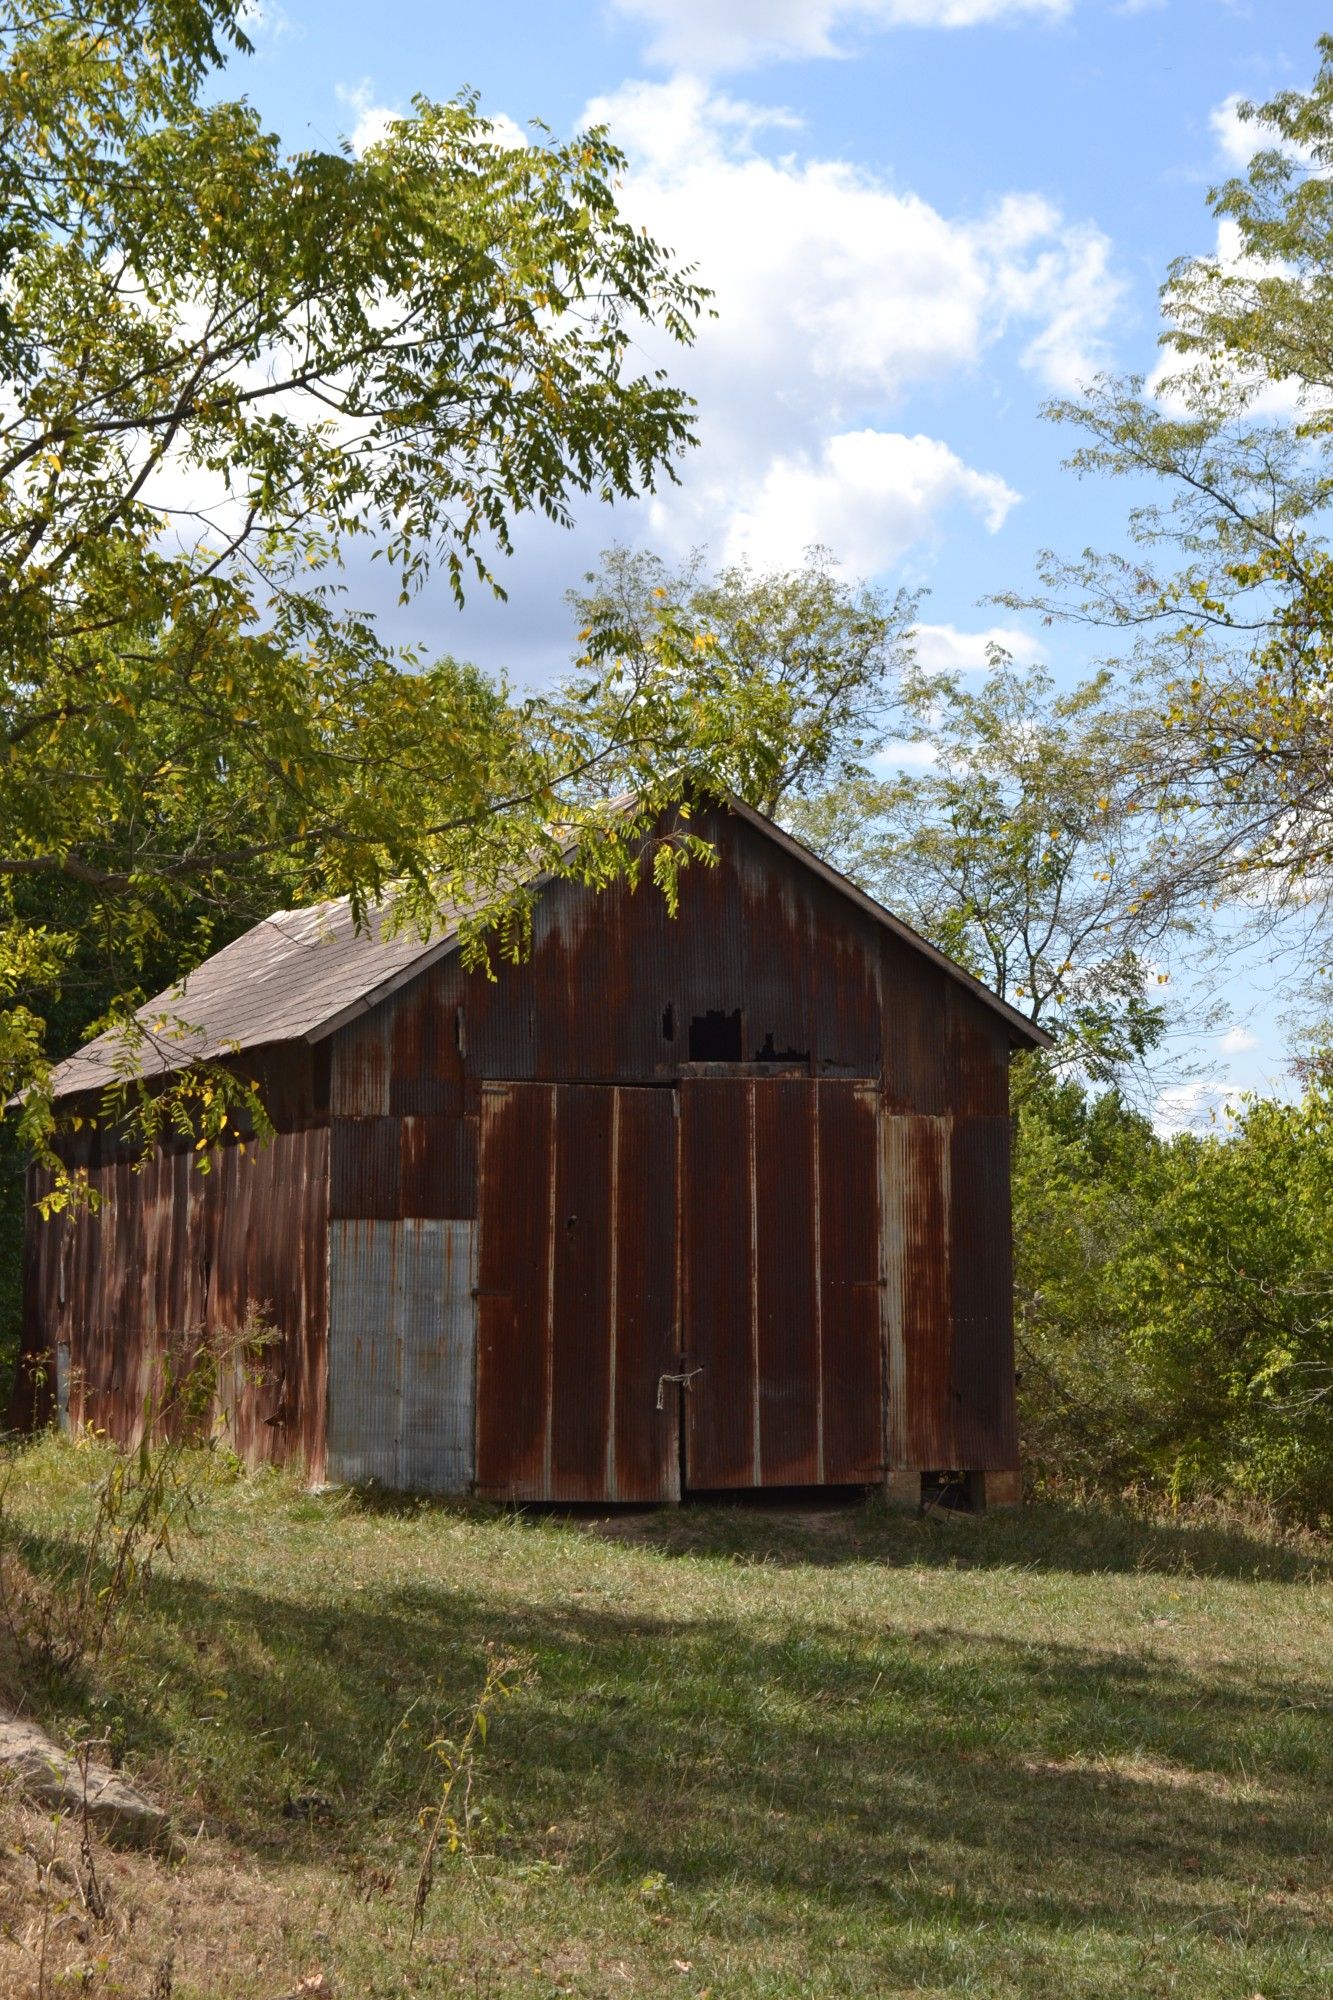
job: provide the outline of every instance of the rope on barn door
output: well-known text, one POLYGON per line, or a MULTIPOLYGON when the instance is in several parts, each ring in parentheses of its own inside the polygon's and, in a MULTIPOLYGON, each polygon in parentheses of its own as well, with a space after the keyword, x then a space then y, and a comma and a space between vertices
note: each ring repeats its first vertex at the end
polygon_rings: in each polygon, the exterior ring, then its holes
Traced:
POLYGON ((658 1411, 664 1411, 664 1389, 666 1384, 673 1383, 688 1389, 693 1379, 704 1372, 704 1367, 700 1366, 682 1373, 664 1373, 659 1376, 657 1391, 656 1407, 658 1411))

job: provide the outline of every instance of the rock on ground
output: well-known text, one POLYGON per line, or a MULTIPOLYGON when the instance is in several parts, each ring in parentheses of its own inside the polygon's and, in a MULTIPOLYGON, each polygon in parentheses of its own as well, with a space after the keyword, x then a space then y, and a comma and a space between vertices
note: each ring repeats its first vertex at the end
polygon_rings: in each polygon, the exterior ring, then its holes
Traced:
POLYGON ((59 1748, 37 1725, 0 1710, 0 1774, 15 1778, 25 1795, 37 1804, 87 1819, 91 1825, 111 1839, 128 1845, 167 1846, 171 1843, 169 1815, 123 1778, 90 1758, 86 1763, 59 1748))

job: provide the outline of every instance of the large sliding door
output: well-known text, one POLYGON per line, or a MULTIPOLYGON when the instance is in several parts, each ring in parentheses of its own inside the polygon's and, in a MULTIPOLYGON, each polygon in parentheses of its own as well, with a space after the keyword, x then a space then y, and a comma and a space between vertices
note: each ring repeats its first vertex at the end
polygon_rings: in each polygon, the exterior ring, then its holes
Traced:
POLYGON ((676 1243, 676 1121, 670 1090, 519 1083, 486 1086, 482 1100, 478 1296, 476 1485, 480 1493, 515 1499, 642 1501, 679 1497, 679 1391, 668 1378, 677 1374, 676 1243))
POLYGON ((514 1500, 653 1500, 679 1497, 681 1490, 872 1482, 883 1474, 885 1422, 879 1235, 877 1092, 873 1083, 777 1076, 693 1078, 672 1089, 518 1083, 486 1086, 482 1101, 477 1363, 477 1491, 514 1500))
POLYGON ((870 1482, 882 1476, 885 1454, 878 1204, 877 1092, 871 1083, 778 1077, 686 1080, 681 1087, 681 1235, 683 1371, 691 1377, 685 1399, 685 1480, 691 1489, 870 1482))

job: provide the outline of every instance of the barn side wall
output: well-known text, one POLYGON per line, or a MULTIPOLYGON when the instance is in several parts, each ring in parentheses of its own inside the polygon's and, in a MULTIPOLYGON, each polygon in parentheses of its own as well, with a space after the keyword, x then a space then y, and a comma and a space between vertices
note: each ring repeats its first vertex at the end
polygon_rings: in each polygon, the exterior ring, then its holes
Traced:
POLYGON ((122 1443, 137 1441, 150 1398, 160 1405, 166 1357, 178 1365, 205 1340, 218 1368, 216 1414, 230 1443, 249 1463, 292 1463, 318 1481, 324 1474, 326 1420, 328 1156, 327 1061, 301 1049, 254 1053, 246 1066, 261 1072, 271 1116, 286 1124, 267 1145, 217 1146, 202 1157, 186 1146, 160 1148, 140 1168, 122 1146, 85 1128, 71 1143, 69 1163, 86 1169, 93 1202, 42 1218, 39 1205, 50 1175, 30 1169, 22 1351, 14 1414, 20 1422, 54 1411, 64 1423, 94 1425, 122 1443))
POLYGON ((416 1286, 437 1299, 448 1346, 424 1426, 439 1442, 441 1490, 459 1490, 471 1476, 479 1110, 484 1083, 528 1081, 668 1086, 690 1071, 690 1022, 739 1013, 740 1061, 780 1058, 815 1076, 876 1078, 881 1088, 884 1336, 890 1359, 889 1455, 897 1468, 1003 1470, 1017 1465, 1009 1272, 1008 1034, 994 1012, 746 822, 720 812, 696 823, 718 845, 718 866, 687 869, 676 920, 651 886, 592 895, 575 885, 555 884, 538 903, 531 958, 490 981, 448 957, 330 1038, 331 1475, 402 1482, 409 1386, 418 1376, 423 1335, 398 1301, 416 1286))

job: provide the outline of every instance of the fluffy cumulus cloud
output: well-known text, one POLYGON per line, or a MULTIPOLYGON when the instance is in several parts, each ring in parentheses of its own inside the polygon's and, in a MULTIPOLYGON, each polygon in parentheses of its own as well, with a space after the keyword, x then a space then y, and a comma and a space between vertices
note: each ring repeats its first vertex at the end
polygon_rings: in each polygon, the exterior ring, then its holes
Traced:
POLYGON ((816 456, 774 457, 751 497, 730 517, 722 552, 730 560, 746 556, 759 565, 792 565, 814 543, 828 544, 851 572, 873 573, 891 565, 948 510, 960 504, 979 515, 993 532, 1019 497, 999 476, 970 469, 946 444, 926 436, 863 428, 831 436, 816 456))
POLYGON ((627 213, 695 264, 715 308, 688 357, 643 343, 697 398, 704 449, 690 461, 685 492, 656 503, 649 526, 655 538, 678 546, 703 541, 764 560, 785 560, 812 540, 826 542, 853 569, 882 569, 950 509, 963 508, 994 532, 1018 497, 996 469, 966 465, 947 441, 915 434, 895 419, 911 390, 974 372, 989 349, 1009 337, 1022 363, 1045 386, 1067 388, 1094 371, 1120 294, 1105 238, 1035 196, 1003 196, 980 215, 953 220, 916 194, 844 162, 801 154, 791 114, 752 106, 683 74, 663 83, 635 83, 588 106, 588 119, 607 123, 630 159, 620 195, 627 213))
MULTIPOLYGON (((1196 360, 1167 349, 1147 376, 1146 389, 1168 416, 1183 417, 1192 414, 1191 391, 1211 395, 1217 383, 1217 357, 1196 360)), ((1273 380, 1261 370, 1248 369, 1240 359, 1229 361, 1232 380, 1248 390, 1247 408, 1253 415, 1285 421, 1296 415, 1309 394, 1295 378, 1273 380)), ((1256 280, 1288 274, 1292 267, 1276 262, 1267 263, 1246 252, 1238 223, 1225 216, 1218 223, 1211 261, 1221 277, 1256 280)))
POLYGON ((373 85, 368 78, 353 86, 337 85, 337 96, 340 104, 354 115, 355 123, 348 137, 358 156, 384 137, 391 122, 400 114, 392 107, 376 102, 373 85))
POLYGON ((915 650, 918 663, 928 673, 984 671, 989 663, 989 649, 997 646, 1021 664, 1034 662, 1040 655, 1038 643, 1031 635, 1017 627, 993 626, 982 630, 964 631, 950 624, 922 624, 916 628, 915 650))
POLYGON ((742 67, 765 59, 825 57, 841 54, 840 33, 901 28, 962 28, 1029 17, 1058 18, 1070 11, 1071 0, 612 0, 617 12, 650 28, 649 55, 653 60, 698 71, 742 67))
MULTIPOLYGON (((1211 111, 1209 123, 1220 158, 1229 170, 1243 174, 1256 152, 1283 144, 1273 127, 1260 120, 1242 118, 1240 108, 1246 100, 1242 92, 1232 92, 1211 111)), ((1286 144, 1285 149, 1294 158, 1310 165, 1313 155, 1305 148, 1286 144)))
MULTIPOLYGON (((373 81, 367 78, 355 85, 336 85, 336 95, 340 105, 354 114, 355 122, 349 137, 354 151, 359 154, 386 136, 389 126, 393 121, 406 115, 401 107, 377 103, 373 81)), ((495 144, 504 147, 526 146, 529 142, 528 136, 514 120, 502 113, 489 117, 495 144)))
POLYGON ((1226 1130, 1244 1094, 1236 1085, 1208 1080, 1196 1080, 1191 1082, 1167 1087, 1161 1091, 1153 1108, 1152 1118, 1155 1129, 1164 1138, 1190 1131, 1226 1130))

